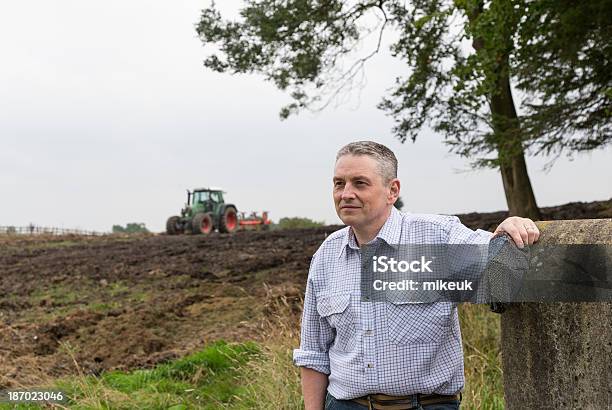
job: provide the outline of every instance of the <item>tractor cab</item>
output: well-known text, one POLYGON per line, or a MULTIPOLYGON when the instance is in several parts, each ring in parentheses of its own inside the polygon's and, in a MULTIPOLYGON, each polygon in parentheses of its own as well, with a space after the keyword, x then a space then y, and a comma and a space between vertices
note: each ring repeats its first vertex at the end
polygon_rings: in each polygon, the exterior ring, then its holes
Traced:
POLYGON ((211 213, 216 214, 220 205, 224 205, 223 190, 216 188, 199 188, 192 191, 187 190, 188 197, 184 215, 191 216, 191 217, 198 213, 211 213))

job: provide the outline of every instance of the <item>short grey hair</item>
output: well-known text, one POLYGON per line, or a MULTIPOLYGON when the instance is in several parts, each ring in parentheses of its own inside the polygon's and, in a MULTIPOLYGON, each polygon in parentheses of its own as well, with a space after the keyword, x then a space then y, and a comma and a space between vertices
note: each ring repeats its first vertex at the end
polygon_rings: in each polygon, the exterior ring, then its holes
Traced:
POLYGON ((371 141, 358 141, 347 144, 339 150, 336 156, 336 162, 343 156, 347 155, 362 156, 369 156, 377 161, 380 173, 383 178, 384 183, 386 183, 397 177, 398 162, 394 153, 387 147, 381 144, 371 141))

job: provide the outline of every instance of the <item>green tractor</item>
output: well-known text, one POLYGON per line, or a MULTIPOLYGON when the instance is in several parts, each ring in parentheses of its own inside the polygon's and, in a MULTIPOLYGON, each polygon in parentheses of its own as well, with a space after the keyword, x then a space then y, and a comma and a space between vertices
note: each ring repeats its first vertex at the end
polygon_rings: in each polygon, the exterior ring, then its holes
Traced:
POLYGON ((187 190, 187 204, 181 211, 181 216, 172 216, 167 220, 166 227, 167 234, 172 235, 184 233, 204 234, 206 235, 216 230, 223 233, 231 233, 235 231, 239 228, 238 216, 236 207, 232 204, 225 203, 223 197, 223 191, 218 188, 199 188, 192 191, 187 190))

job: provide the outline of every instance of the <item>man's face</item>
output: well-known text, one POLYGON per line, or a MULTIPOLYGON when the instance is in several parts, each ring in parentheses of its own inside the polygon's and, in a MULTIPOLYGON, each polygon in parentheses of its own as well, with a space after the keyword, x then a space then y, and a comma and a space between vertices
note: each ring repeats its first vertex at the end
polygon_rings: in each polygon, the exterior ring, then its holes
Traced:
POLYGON ((342 222, 349 226, 359 229, 378 224, 387 218, 390 205, 394 203, 399 191, 399 182, 396 178, 385 185, 376 160, 368 156, 362 156, 344 155, 336 162, 333 181, 334 185, 333 194, 336 211, 342 222))

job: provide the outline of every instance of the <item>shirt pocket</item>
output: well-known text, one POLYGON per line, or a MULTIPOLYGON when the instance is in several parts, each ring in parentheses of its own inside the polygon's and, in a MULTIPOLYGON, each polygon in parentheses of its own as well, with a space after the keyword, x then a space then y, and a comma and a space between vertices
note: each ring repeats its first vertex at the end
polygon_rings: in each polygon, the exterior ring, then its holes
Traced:
POLYGON ((449 302, 425 303, 413 303, 402 301, 390 301, 386 303, 386 315, 388 336, 391 342, 400 345, 404 345, 412 343, 440 343, 451 331, 451 319, 453 304, 449 302))
POLYGON ((354 350, 356 342, 356 324, 355 311, 351 304, 351 293, 337 294, 317 297, 317 310, 322 319, 327 321, 330 326, 335 332, 335 338, 333 346, 334 350, 345 351, 345 352, 354 350))

